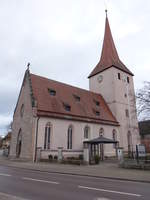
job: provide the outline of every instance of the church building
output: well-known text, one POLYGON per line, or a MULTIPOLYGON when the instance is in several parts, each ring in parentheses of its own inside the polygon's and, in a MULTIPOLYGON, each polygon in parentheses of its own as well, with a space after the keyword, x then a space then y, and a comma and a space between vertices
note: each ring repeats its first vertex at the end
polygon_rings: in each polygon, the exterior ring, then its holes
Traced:
POLYGON ((116 147, 122 147, 124 151, 129 152, 135 151, 136 144, 139 144, 139 134, 136 110, 135 96, 133 78, 133 73, 123 64, 118 55, 111 32, 106 11, 106 17, 104 37, 101 56, 99 62, 89 75, 89 90, 79 88, 30 73, 29 68, 26 70, 13 117, 12 134, 10 150, 10 156, 26 159, 30 159, 34 161, 39 157, 47 160, 49 155, 57 156, 60 148, 64 158, 74 156, 84 155, 84 148, 85 144, 92 144, 92 141, 100 141, 102 138, 111 142, 115 141, 114 144, 107 144, 103 145, 103 152, 104 156, 116 156, 116 147))

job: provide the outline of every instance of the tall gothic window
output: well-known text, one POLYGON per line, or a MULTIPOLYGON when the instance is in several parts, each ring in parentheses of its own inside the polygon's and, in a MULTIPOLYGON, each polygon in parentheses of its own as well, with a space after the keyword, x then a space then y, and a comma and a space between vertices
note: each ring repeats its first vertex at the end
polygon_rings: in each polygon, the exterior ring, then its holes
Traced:
POLYGON ((128 131, 127 136, 128 148, 128 152, 131 152, 132 148, 132 136, 130 131, 128 131))
POLYGON ((120 73, 118 73, 118 74, 118 78, 120 81, 121 77, 120 73))
POLYGON ((129 117, 129 110, 127 108, 125 111, 126 117, 129 117))
POLYGON ((50 145, 51 133, 51 124, 49 123, 47 123, 45 127, 45 132, 44 145, 44 149, 50 149, 50 145))
POLYGON ((90 129, 87 125, 84 129, 84 139, 89 139, 90 137, 90 129))
POLYGON ((72 138, 73 130, 72 126, 69 126, 67 136, 67 149, 72 149, 72 138))

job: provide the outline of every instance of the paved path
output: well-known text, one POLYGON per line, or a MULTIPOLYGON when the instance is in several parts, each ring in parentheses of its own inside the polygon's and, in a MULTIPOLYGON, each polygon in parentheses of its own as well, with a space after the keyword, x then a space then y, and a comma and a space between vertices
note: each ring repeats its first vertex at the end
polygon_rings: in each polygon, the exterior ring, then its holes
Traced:
POLYGON ((22 168, 26 169, 30 169, 42 171, 51 172, 61 173, 72 174, 88 176, 103 177, 107 178, 120 179, 124 179, 129 180, 150 182, 150 171, 138 170, 131 169, 127 169, 119 168, 117 164, 118 163, 100 163, 100 165, 84 166, 78 166, 61 164, 43 163, 37 163, 33 164, 32 162, 22 162, 10 161, 6 159, 0 159, 0 165, 22 168))
POLYGON ((150 189, 150 183, 143 183, 127 181, 113 180, 92 177, 73 175, 59 174, 55 173, 39 172, 19 168, 2 166, 0 168, 0 195, 6 195, 6 198, 0 198, 2 200, 24 200, 22 199, 31 200, 75 200, 79 199, 86 200, 149 200, 150 192, 149 187, 150 189))

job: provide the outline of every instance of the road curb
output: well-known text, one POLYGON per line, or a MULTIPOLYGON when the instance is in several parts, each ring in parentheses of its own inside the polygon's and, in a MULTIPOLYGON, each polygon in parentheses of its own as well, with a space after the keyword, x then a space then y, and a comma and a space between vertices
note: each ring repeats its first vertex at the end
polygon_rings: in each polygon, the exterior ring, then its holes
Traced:
POLYGON ((6 164, 1 164, 1 166, 4 166, 14 168, 27 170, 39 172, 43 173, 58 174, 66 175, 79 176, 84 177, 97 178, 102 179, 100 178, 113 180, 124 181, 134 182, 145 183, 150 183, 150 181, 146 180, 138 180, 125 178, 115 177, 100 176, 85 174, 76 173, 68 172, 52 171, 43 170, 39 169, 28 168, 24 167, 7 165, 8 164, 4 165, 6 164))

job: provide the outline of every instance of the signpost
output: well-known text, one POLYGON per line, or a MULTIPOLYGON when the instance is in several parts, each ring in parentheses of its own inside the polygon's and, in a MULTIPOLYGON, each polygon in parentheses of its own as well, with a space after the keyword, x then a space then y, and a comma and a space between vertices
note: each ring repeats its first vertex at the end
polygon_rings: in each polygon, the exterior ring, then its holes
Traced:
POLYGON ((146 156, 146 154, 145 145, 141 144, 137 144, 139 145, 136 145, 136 149, 137 161, 139 164, 139 158, 142 158, 146 156))
POLYGON ((117 156, 120 163, 121 165, 123 163, 124 159, 123 152, 123 148, 119 147, 117 149, 117 156))

